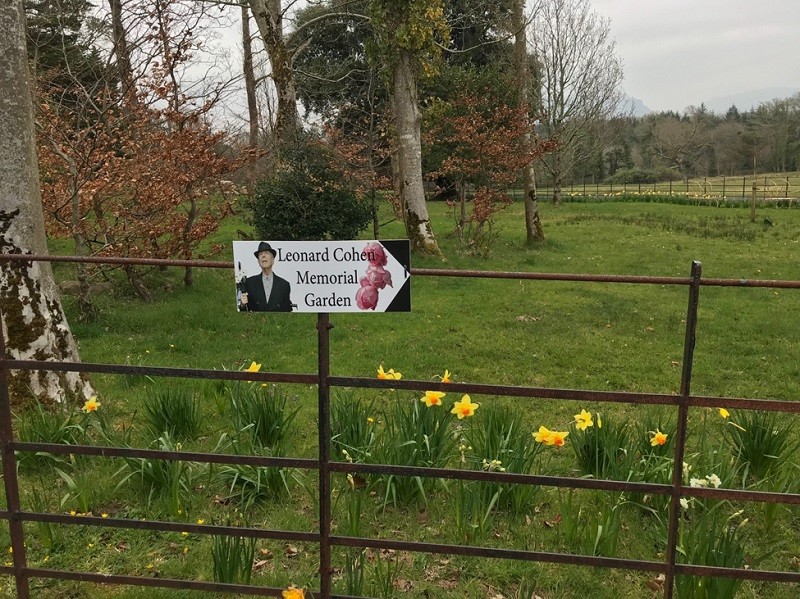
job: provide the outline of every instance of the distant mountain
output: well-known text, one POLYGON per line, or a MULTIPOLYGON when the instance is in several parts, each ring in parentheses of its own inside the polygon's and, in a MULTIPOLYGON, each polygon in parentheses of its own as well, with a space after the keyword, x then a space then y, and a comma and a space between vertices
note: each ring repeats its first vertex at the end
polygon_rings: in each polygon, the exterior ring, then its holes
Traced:
POLYGON ((637 118, 643 117, 653 112, 650 108, 645 105, 642 100, 628 95, 625 95, 621 104, 621 108, 620 112, 624 114, 629 114, 637 118))
POLYGON ((784 99, 800 92, 800 87, 774 87, 755 90, 753 90, 725 96, 715 97, 704 102, 708 109, 718 114, 724 115, 727 110, 734 104, 740 112, 744 112, 756 107, 761 103, 776 99, 784 99))

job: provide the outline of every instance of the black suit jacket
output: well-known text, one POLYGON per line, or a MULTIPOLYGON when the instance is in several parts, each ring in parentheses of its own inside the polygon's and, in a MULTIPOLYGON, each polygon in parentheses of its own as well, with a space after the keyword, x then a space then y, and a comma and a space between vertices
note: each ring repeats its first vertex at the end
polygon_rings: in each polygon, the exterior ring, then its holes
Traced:
POLYGON ((246 278, 245 287, 248 297, 248 302, 246 306, 239 306, 240 311, 275 311, 292 312, 292 305, 290 297, 290 286, 289 282, 273 273, 273 283, 269 301, 267 301, 264 290, 261 272, 259 274, 246 278))

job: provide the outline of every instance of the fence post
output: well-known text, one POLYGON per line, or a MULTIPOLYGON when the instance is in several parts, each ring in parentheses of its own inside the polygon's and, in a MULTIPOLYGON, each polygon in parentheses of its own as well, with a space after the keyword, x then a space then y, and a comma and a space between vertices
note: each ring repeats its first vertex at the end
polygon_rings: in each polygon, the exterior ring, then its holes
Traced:
POLYGON ((750 218, 751 222, 755 222, 756 218, 756 202, 757 186, 754 180, 752 187, 751 207, 751 211, 750 218))
POLYGON ((722 179, 722 197, 723 201, 725 200, 726 192, 726 179, 724 176, 722 179))
MULTIPOLYGON (((21 511, 16 459, 13 445, 14 441, 8 382, 8 370, 3 363, 0 367, 0 445, 2 456, 2 468, 6 499, 6 506, 8 513, 8 523, 11 541, 14 574, 18 599, 30 599, 29 579, 26 573, 27 566, 23 524, 20 515, 21 511)), ((0 358, 5 359, 6 355, 5 337, 0 326, 0 358)), ((5 263, 3 268, 10 268, 11 264, 5 263)), ((0 322, 4 319, 0 308, 0 322)))
POLYGON ((703 195, 706 196, 707 194, 707 177, 704 177, 703 188, 703 195))
POLYGON ((743 201, 746 197, 746 177, 743 177, 742 184, 742 195, 743 201))
POLYGON ((318 334, 318 394, 319 484, 320 560, 319 564, 320 584, 320 594, 323 599, 330 599, 332 592, 332 583, 331 546, 330 542, 331 530, 331 495, 330 452, 330 387, 329 383, 330 369, 330 353, 329 332, 332 326, 329 321, 329 314, 321 312, 318 316, 317 330, 318 334))
POLYGON ((673 192, 672 191, 672 186, 673 182, 671 178, 669 181, 669 195, 671 196, 673 192))
POLYGON ((785 195, 786 199, 789 199, 789 178, 787 175, 786 180, 786 190, 785 195))
POLYGON ((700 285, 702 267, 699 261, 692 261, 685 334, 683 362, 681 380, 679 411, 675 435, 674 458, 669 525, 668 530, 667 571, 665 583, 665 599, 673 599, 678 533, 680 518, 680 501, 688 417, 693 360, 693 355, 695 346, 700 285))
POLYGON ((767 177, 765 175, 764 180, 764 199, 766 203, 767 195, 767 185, 768 185, 767 181, 767 177))

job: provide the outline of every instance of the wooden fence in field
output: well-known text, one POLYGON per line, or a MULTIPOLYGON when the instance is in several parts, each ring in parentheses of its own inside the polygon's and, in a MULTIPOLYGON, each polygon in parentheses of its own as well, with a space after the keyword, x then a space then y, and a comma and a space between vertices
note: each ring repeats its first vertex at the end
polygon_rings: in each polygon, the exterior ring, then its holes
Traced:
MULTIPOLYGON (((664 576, 663 597, 673 598, 676 576, 687 575, 733 578, 793 584, 800 584, 800 572, 715 567, 680 562, 677 550, 681 511, 679 499, 692 497, 743 502, 759 502, 800 505, 800 494, 764 492, 741 489, 685 486, 682 475, 689 408, 726 406, 730 408, 800 414, 800 402, 744 398, 700 396, 691 393, 692 373, 700 291, 703 286, 800 289, 800 281, 722 279, 702 278, 700 262, 694 262, 688 277, 627 276, 413 269, 413 276, 482 278, 624 284, 681 286, 687 288, 687 309, 679 395, 465 383, 435 383, 418 380, 387 380, 334 376, 330 374, 329 314, 318 314, 317 325, 318 349, 316 373, 241 372, 96 363, 72 363, 7 359, 4 338, 0 335, 0 447, 2 454, 6 504, 0 508, 0 518, 8 524, 13 552, 8 558, 13 565, 0 565, 0 575, 13 577, 19 599, 30 599, 32 579, 59 579, 101 584, 128 585, 281 597, 283 588, 52 569, 31 566, 26 559, 26 522, 231 536, 313 543, 319 546, 319 588, 307 591, 307 596, 333 598, 331 551, 337 547, 365 548, 539 562, 651 572, 664 576), (673 406, 677 416, 671 484, 661 484, 526 474, 339 462, 330 455, 330 391, 336 387, 358 388, 450 391, 512 397, 673 406), (9 370, 97 373, 273 383, 297 383, 317 386, 319 456, 315 459, 263 457, 86 445, 66 445, 23 442, 15 438, 7 383, 9 370), (667 547, 662 560, 644 560, 561 553, 345 536, 333 533, 332 522, 331 478, 334 473, 386 474, 622 492, 667 496, 670 500, 667 547), (153 459, 223 464, 247 464, 260 467, 288 467, 318 472, 319 529, 314 532, 86 516, 79 519, 66 514, 29 511, 21 507, 16 452, 47 452, 51 454, 153 459)), ((17 261, 84 262, 229 269, 233 265, 223 262, 0 255, 0 262, 17 261)))
MULTIPOLYGON (((731 202, 750 202, 753 198, 766 204, 781 202, 791 205, 800 204, 800 176, 761 176, 724 177, 706 177, 699 179, 668 181, 653 183, 612 183, 595 181, 592 177, 587 177, 582 180, 572 181, 561 188, 562 195, 569 196, 613 199, 615 197, 631 195, 648 196, 671 196, 704 200, 711 204, 722 201, 731 202)), ((537 190, 540 198, 545 199, 553 193, 553 186, 542 186, 537 190)))

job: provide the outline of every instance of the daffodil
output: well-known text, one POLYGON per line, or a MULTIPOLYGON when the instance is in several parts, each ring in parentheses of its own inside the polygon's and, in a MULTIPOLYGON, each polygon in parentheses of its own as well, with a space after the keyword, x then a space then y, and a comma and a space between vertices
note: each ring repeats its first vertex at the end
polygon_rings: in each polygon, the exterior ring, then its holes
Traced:
POLYGON ((87 413, 89 413, 97 411, 101 405, 96 396, 91 396, 84 404, 82 410, 87 413))
POLYGON ((589 427, 594 425, 592 418, 592 414, 583 409, 582 409, 580 413, 574 415, 575 422, 576 426, 579 430, 584 431, 589 427))
POLYGON ((651 446, 655 447, 658 446, 662 446, 666 444, 668 436, 660 431, 661 430, 655 429, 657 430, 653 432, 653 436, 650 441, 651 446))
POLYGON ((444 372, 443 376, 441 378, 441 382, 444 383, 451 383, 451 375, 447 369, 444 372))
POLYGON ((552 435, 552 431, 543 426, 540 426, 538 432, 532 433, 535 440, 537 442, 545 444, 550 444, 549 442, 552 435))
POLYGON ((725 419, 729 418, 730 414, 728 410, 724 408, 719 408, 718 411, 719 411, 719 415, 724 419, 725 419))
POLYGON ((262 365, 254 361, 244 370, 247 372, 255 373, 260 371, 262 365))
POLYGON ((455 414, 459 420, 473 415, 478 408, 479 404, 471 402, 470 396, 465 394, 460 401, 455 402, 453 408, 451 409, 451 413, 455 414))
POLYGON ((385 372, 382 364, 378 369, 377 374, 377 378, 380 380, 399 380, 402 378, 402 374, 399 372, 395 372, 393 368, 385 372))
POLYGON ((552 431, 541 425, 537 433, 533 433, 534 440, 548 446, 562 446, 565 444, 565 440, 569 433, 568 431, 552 431))
POLYGON ((302 588, 297 588, 293 585, 288 588, 282 592, 283 599, 305 599, 305 595, 302 588))
POLYGON ((427 407, 431 407, 435 405, 441 405, 441 399, 446 395, 444 392, 432 391, 426 391, 425 396, 420 399, 420 401, 425 403, 427 407))
POLYGON ((372 417, 367 417, 367 423, 371 425, 375 423, 375 419, 372 417))

